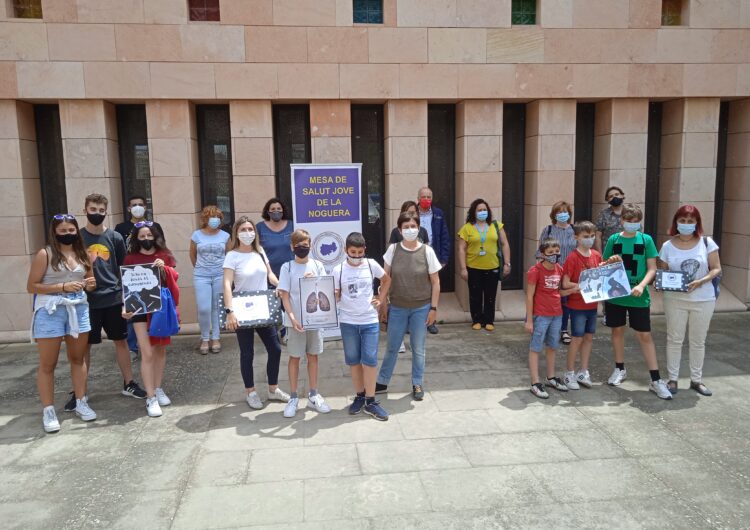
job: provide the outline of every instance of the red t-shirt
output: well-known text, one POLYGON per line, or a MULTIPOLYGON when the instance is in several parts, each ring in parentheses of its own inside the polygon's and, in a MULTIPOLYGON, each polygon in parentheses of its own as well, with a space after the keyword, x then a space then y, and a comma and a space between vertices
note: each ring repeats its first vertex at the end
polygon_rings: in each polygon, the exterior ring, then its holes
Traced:
MULTIPOLYGON (((563 269, 563 274, 568 276, 571 282, 578 283, 582 271, 598 267, 602 260, 602 256, 598 251, 591 249, 590 257, 584 257, 576 248, 565 261, 563 269)), ((581 293, 573 293, 568 296, 568 300, 567 304, 569 308, 577 310, 596 310, 598 303, 585 304, 581 293)))
POLYGON ((560 290, 563 272, 563 268, 559 264, 555 264, 554 269, 549 270, 540 262, 530 268, 527 274, 528 285, 536 285, 534 299, 533 316, 562 316, 562 310, 560 290))

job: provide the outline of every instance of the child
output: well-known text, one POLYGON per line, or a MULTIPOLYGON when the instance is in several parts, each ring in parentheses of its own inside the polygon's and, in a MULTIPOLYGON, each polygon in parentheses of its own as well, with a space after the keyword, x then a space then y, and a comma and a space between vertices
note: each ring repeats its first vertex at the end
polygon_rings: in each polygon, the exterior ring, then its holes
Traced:
POLYGON ((336 267, 333 272, 337 299, 340 303, 340 327, 344 350, 346 364, 350 366, 352 379, 356 393, 354 401, 349 408, 349 413, 353 415, 363 411, 381 422, 388 420, 388 414, 375 399, 379 330, 378 309, 381 303, 387 303, 374 296, 373 282, 376 277, 387 287, 382 290, 386 292, 391 278, 376 261, 365 258, 366 243, 362 233, 354 232, 347 236, 346 243, 347 260, 336 267))
POLYGON ((566 372, 564 379, 564 383, 569 390, 579 390, 579 384, 591 389, 592 383, 588 368, 596 326, 597 312, 597 302, 586 304, 580 292, 579 280, 582 271, 598 267, 602 262, 601 254, 593 248, 596 237, 596 227, 591 221, 579 221, 573 226, 574 234, 577 246, 564 263, 562 284, 564 289, 575 289, 568 297, 568 306, 570 311, 571 327, 571 341, 568 348, 566 372), (577 374, 574 370, 576 358, 580 350, 581 356, 581 367, 577 374))
POLYGON ((332 410, 317 390, 318 376, 318 355, 323 352, 323 338, 320 330, 305 330, 298 319, 301 315, 299 278, 325 275, 326 271, 321 263, 308 257, 311 243, 310 235, 306 230, 298 229, 291 234, 291 247, 296 258, 282 265, 279 279, 278 290, 285 310, 284 323, 287 329, 287 346, 290 357, 288 366, 291 394, 283 413, 286 418, 294 417, 298 408, 299 400, 297 391, 300 361, 301 356, 306 354, 308 370, 309 393, 307 406, 321 413, 328 413, 332 410))
POLYGON ((549 396, 543 384, 539 382, 538 355, 546 344, 547 374, 546 385, 562 392, 567 392, 567 387, 555 374, 555 356, 561 337, 562 313, 561 297, 575 290, 560 290, 563 268, 557 263, 561 249, 559 242, 553 238, 545 238, 538 247, 542 261, 531 267, 527 273, 527 286, 526 299, 527 314, 525 328, 532 335, 529 351, 529 368, 531 379, 531 394, 546 400, 549 396))
POLYGON ((631 295, 606 301, 604 309, 606 326, 612 329, 612 342, 615 360, 615 368, 608 381, 609 385, 618 386, 626 379, 627 374, 624 364, 624 340, 626 319, 635 332, 651 377, 649 389, 662 399, 673 398, 665 382, 660 377, 656 355, 656 351, 650 330, 650 294, 647 286, 655 277, 658 252, 651 237, 640 231, 643 214, 641 208, 633 203, 623 205, 621 219, 623 231, 612 235, 607 242, 603 257, 608 262, 622 261, 631 286, 631 295))

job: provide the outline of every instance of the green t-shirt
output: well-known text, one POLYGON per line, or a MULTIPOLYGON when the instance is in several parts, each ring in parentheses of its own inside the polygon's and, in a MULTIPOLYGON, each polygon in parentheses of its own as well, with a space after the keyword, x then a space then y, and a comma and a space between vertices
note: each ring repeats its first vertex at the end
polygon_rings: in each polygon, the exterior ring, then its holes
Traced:
MULTIPOLYGON (((603 255, 604 260, 614 255, 620 255, 623 260, 624 267, 628 276, 631 288, 640 283, 647 273, 647 259, 658 257, 658 252, 652 238, 648 235, 637 231, 634 237, 624 237, 619 233, 613 234, 608 240, 603 255)), ((650 294, 647 285, 640 297, 629 296, 609 300, 610 303, 627 307, 640 307, 644 308, 650 306, 650 294)))

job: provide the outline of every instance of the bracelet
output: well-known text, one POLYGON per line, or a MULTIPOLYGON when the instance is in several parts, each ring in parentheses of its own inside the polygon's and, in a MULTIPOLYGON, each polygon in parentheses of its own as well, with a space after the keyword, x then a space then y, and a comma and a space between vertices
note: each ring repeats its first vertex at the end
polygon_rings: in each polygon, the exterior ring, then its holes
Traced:
POLYGON ((66 283, 67 282, 63 282, 62 287, 62 291, 64 294, 65 290, 64 288, 66 283))

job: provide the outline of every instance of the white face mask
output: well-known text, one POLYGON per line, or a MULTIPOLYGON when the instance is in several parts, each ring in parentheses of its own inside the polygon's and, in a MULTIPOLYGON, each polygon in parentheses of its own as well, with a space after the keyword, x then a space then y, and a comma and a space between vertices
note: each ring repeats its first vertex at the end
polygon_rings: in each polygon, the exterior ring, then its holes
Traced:
POLYGON ((251 245, 254 241, 256 236, 255 232, 239 232, 238 237, 241 242, 242 243, 246 245, 251 245))
POLYGON ((137 205, 132 207, 131 208, 131 213, 132 217, 137 218, 139 219, 144 217, 146 211, 144 206, 137 205))
POLYGON ((402 230, 402 234, 403 238, 407 241, 415 241, 417 238, 419 233, 419 229, 417 228, 406 228, 402 230))

